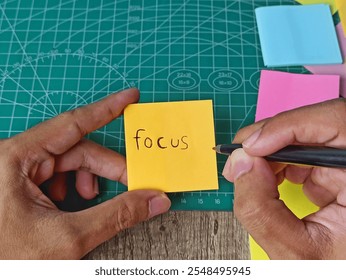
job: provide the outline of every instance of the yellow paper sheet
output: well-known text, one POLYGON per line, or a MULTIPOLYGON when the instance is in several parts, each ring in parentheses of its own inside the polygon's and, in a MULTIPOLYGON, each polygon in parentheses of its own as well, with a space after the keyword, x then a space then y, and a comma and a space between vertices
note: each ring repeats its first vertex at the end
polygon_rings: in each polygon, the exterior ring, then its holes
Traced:
POLYGON ((216 154, 212 149, 215 145, 215 138, 212 100, 172 102, 133 104, 129 105, 124 112, 128 183, 129 190, 142 189, 154 189, 166 192, 173 192, 218 189, 216 154))
POLYGON ((344 35, 346 38, 346 0, 335 0, 336 6, 337 7, 340 19, 343 29, 344 35))
MULTIPOLYGON (((308 215, 317 211, 318 207, 314 204, 307 198, 303 192, 301 185, 297 185, 290 182, 286 180, 279 187, 280 199, 284 201, 287 206, 298 218, 302 218, 308 215)), ((255 242, 250 235, 250 243, 251 259, 258 260, 262 260, 269 259, 267 255, 263 249, 255 242)))
MULTIPOLYGON (((334 14, 337 10, 336 3, 335 5, 335 0, 296 0, 296 2, 298 2, 302 4, 329 4, 331 8, 332 13, 334 14)), ((340 0, 343 1, 345 0, 340 0)))

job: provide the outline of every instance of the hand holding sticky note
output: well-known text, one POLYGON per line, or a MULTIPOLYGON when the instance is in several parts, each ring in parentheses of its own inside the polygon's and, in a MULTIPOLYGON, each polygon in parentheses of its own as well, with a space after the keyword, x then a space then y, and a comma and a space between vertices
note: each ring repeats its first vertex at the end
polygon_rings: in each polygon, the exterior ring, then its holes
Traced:
POLYGON ((140 189, 154 189, 166 192, 174 192, 200 190, 213 190, 218 189, 218 182, 216 156, 212 149, 215 145, 214 125, 212 104, 210 100, 197 101, 171 102, 134 104, 130 105, 124 110, 128 184, 129 190, 140 189))

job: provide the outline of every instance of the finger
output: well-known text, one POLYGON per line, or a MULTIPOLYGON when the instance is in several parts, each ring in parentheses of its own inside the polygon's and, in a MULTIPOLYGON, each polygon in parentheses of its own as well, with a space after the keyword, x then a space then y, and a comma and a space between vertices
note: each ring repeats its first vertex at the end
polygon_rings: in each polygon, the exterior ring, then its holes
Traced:
POLYGON ((123 184, 127 185, 126 161, 125 157, 113 151, 86 139, 83 139, 74 147, 65 153, 56 158, 55 168, 55 172, 64 172, 72 170, 83 170, 114 181, 119 181, 123 184))
POLYGON ((293 165, 287 165, 285 169, 285 178, 292 182, 296 184, 303 184, 307 179, 310 175, 312 170, 312 167, 299 166, 293 165))
POLYGON ((76 188, 78 192, 81 196, 82 197, 86 199, 91 199, 95 197, 95 196, 99 194, 99 187, 98 180, 97 176, 87 171, 82 170, 78 170, 76 173, 76 188))
MULTIPOLYGON (((47 159, 41 162, 36 161, 34 166, 37 168, 33 168, 31 172, 27 172, 29 177, 36 185, 40 185, 47 180, 53 175, 54 171, 54 160, 52 157, 48 157, 47 159)), ((39 156, 37 153, 35 156, 39 156)))
MULTIPOLYGON (((277 176, 277 180, 278 182, 282 182, 284 179, 284 170, 286 166, 287 165, 279 163, 273 162, 268 162, 268 164, 270 167, 273 173, 277 176)), ((234 179, 231 167, 231 156, 229 156, 225 164, 222 174, 228 181, 233 182, 234 182, 234 179)))
POLYGON ((132 191, 124 193, 114 198, 96 206, 79 212, 68 214, 69 219, 76 229, 81 246, 81 257, 96 247, 100 244, 114 236, 121 231, 125 229, 133 226, 138 223, 168 211, 171 203, 167 196, 163 193, 157 191, 143 190, 138 191, 132 191))
MULTIPOLYGON (((304 194, 308 197, 308 199, 318 206, 323 207, 333 202, 336 198, 336 194, 332 194, 330 191, 319 185, 318 186, 317 182, 315 178, 316 183, 312 180, 311 176, 313 169, 312 167, 302 166, 288 165, 284 170, 284 178, 296 184, 303 184, 303 190, 304 194)), ((315 174, 313 177, 316 177, 316 172, 315 174)))
POLYGON ((85 135, 105 125, 122 114, 123 111, 126 106, 131 103, 137 102, 139 98, 139 93, 137 89, 132 88, 115 94, 113 94, 98 102, 66 112, 58 116, 40 124, 30 129, 24 133, 18 135, 18 139, 21 142, 26 144, 26 146, 42 148, 52 154, 57 155, 62 154, 73 146, 85 135))
POLYGON ((48 188, 48 195, 51 200, 56 201, 62 201, 65 199, 67 192, 67 174, 65 173, 55 173, 51 179, 48 188))
POLYGON ((235 195, 234 210, 237 217, 248 231, 271 258, 294 258, 305 254, 302 250, 302 244, 307 245, 309 239, 305 230, 304 223, 295 216, 285 205, 279 198, 278 188, 276 184, 277 180, 266 161, 261 158, 256 158, 248 156, 241 148, 232 154, 231 159, 231 176, 235 182, 235 195))
MULTIPOLYGON (((79 170, 76 173, 76 188, 79 194, 85 199, 91 199, 95 197, 95 196, 99 194, 99 185, 97 176, 87 171, 79 170)), ((55 173, 53 177, 49 180, 48 193, 49 198, 54 201, 64 201, 67 193, 67 172, 61 173, 55 173)))
POLYGON ((312 181, 311 177, 308 177, 303 186, 303 191, 306 196, 311 201, 316 205, 322 208, 328 205, 334 201, 336 200, 336 194, 331 193, 330 191, 312 181))
POLYGON ((346 188, 345 184, 346 178, 346 169, 326 168, 314 168, 311 174, 311 181, 314 183, 305 187, 305 191, 309 191, 309 194, 316 199, 314 200, 319 199, 318 205, 325 205, 335 200, 337 201, 337 203, 343 206, 346 206, 346 188), (318 195, 324 195, 321 198, 317 198, 318 195))
POLYGON ((254 156, 264 156, 272 153, 288 145, 297 143, 306 144, 316 144, 337 147, 346 147, 345 141, 346 137, 346 126, 343 124, 346 117, 346 101, 343 99, 337 99, 285 112, 267 120, 260 129, 256 131, 248 138, 243 142, 243 146, 246 152, 254 156))
POLYGON ((262 120, 253 124, 240 129, 236 134, 232 142, 233 143, 241 143, 250 136, 256 131, 262 128, 262 127, 265 123, 268 120, 266 119, 264 120, 262 120))
POLYGON ((285 180, 284 171, 282 171, 276 174, 277 181, 276 185, 280 185, 285 180))

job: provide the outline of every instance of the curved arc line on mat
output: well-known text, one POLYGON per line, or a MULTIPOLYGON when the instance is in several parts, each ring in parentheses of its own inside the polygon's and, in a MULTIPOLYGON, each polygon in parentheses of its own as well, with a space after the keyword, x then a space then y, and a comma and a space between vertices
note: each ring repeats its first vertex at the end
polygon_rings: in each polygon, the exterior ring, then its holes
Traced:
MULTIPOLYGON (((16 84, 16 86, 20 88, 36 101, 38 101, 38 97, 37 99, 30 91, 25 88, 10 76, 6 76, 6 78, 10 79, 12 82, 16 84)), ((52 111, 49 109, 48 109, 50 113, 48 114, 52 116, 56 115, 54 111, 52 111)), ((0 98, 1 99, 8 101, 9 101, 9 99, 5 99, 2 95, 0 98)), ((15 104, 19 104, 15 102, 17 101, 11 101, 15 104)), ((40 104, 44 106, 44 104, 42 103, 40 104)))
MULTIPOLYGON (((168 68, 176 65, 180 63, 185 60, 187 59, 185 58, 181 60, 173 64, 172 64, 165 68, 161 69, 158 71, 140 79, 140 80, 144 80, 150 77, 151 77, 156 74, 168 69, 168 68)), ((211 47, 205 49, 199 52, 194 54, 194 55, 188 57, 188 59, 198 55, 209 50, 213 48, 215 46, 211 46, 211 47)), ((218 44, 221 44, 227 41, 235 38, 239 36, 240 34, 232 37, 228 39, 218 44)), ((250 30, 246 30, 248 31, 243 32, 244 35, 246 33, 250 30)), ((148 58, 147 60, 143 62, 143 63, 149 60, 148 58)), ((129 73, 132 71, 130 70, 128 73, 129 73)), ((151 56, 150 60, 152 58, 151 56)), ((161 53, 161 50, 160 51, 161 53)))
MULTIPOLYGON (((28 61, 28 63, 31 68, 33 72, 35 77, 40 85, 45 94, 48 95, 48 93, 47 89, 43 86, 42 82, 37 73, 34 67, 31 63, 28 58, 29 58, 19 39, 8 18, 5 12, 1 6, 0 4, 0 10, 2 13, 5 20, 6 20, 10 27, 11 31, 16 39, 18 44, 22 50, 23 54, 26 58, 28 61)), ((56 111, 53 113, 57 113, 56 111)), ((52 102, 51 105, 53 105, 52 102)), ((51 103, 51 100, 50 101, 51 103)))
MULTIPOLYGON (((153 32, 149 34, 147 38, 148 38, 155 33, 154 32, 160 28, 160 26, 164 24, 166 22, 164 22, 157 28, 153 30, 150 31, 153 32)), ((218 44, 219 45, 223 44, 229 40, 230 40, 235 38, 239 36, 234 36, 218 44)), ((109 33, 106 33, 100 36, 97 36, 97 38, 93 39, 92 42, 88 42, 88 44, 92 43, 94 41, 99 38, 109 33)), ((173 43, 180 40, 180 38, 183 39, 186 34, 185 34, 179 38, 176 39, 173 43)), ((91 25, 87 27, 91 27, 101 22, 99 21, 99 22, 91 24, 91 25)), ((202 24, 210 20, 212 18, 207 18, 202 24)), ((113 17, 113 16, 100 20, 103 21, 113 17)), ((102 53, 106 51, 112 47, 108 47, 108 48, 101 52, 102 53)), ((205 51, 206 51, 214 47, 215 46, 213 46, 209 48, 204 50, 205 51)), ((225 9, 226 8, 222 9, 217 13, 219 13, 225 10, 225 9)), ((49 29, 48 30, 56 29, 56 26, 49 29)), ((75 35, 79 33, 75 33, 75 34, 68 38, 70 39, 75 35)), ((44 33, 37 36, 37 38, 41 37, 44 33)), ((131 53, 129 53, 123 60, 127 58, 131 53)), ((84 12, 84 13, 77 14, 79 15, 85 14, 88 12, 84 12)), ((246 30, 247 31, 252 31, 254 28, 246 30)), ((210 29, 201 27, 204 29, 209 31, 210 29)), ((137 48, 131 51, 133 52, 137 50, 139 49, 137 48)), ((258 48, 258 47, 252 44, 251 44, 253 47, 258 48)), ((249 43, 251 43, 245 40, 243 40, 244 42, 249 43)), ((63 41, 57 46, 60 46, 64 41, 63 41)), ((226 32, 219 31, 221 34, 226 32)), ((233 2, 230 6, 234 4, 237 2, 233 2)), ((230 47, 222 46, 228 49, 230 47)), ((152 57, 148 58, 148 60, 154 57, 153 55, 152 57)), ((91 10, 97 10, 97 8, 95 8, 91 10)), ((32 41, 28 43, 28 44, 35 40, 34 38, 32 41)), ((120 63, 118 64, 120 64, 124 61, 120 61, 120 63)), ((62 22, 58 24, 61 24, 65 22, 62 22)), ((137 35, 132 35, 134 36, 129 36, 132 37, 137 35)), ((202 51, 198 54, 203 53, 202 51)), ((84 47, 88 45, 84 45, 83 47, 84 47)), ((141 47, 143 46, 141 43, 141 47)), ((239 54, 237 53, 237 55, 241 55, 239 54)), ((230 7, 225 7, 228 8, 230 7)))
MULTIPOLYGON (((56 30, 58 26, 71 21, 72 19, 73 18, 69 18, 62 21, 60 22, 54 26, 50 28, 45 30, 44 33, 41 34, 37 36, 32 39, 27 43, 25 44, 27 45, 34 42, 48 32, 53 30, 55 29, 56 30)), ((45 11, 40 12, 36 14, 32 15, 32 17, 35 16, 45 13, 45 12, 59 8, 59 6, 63 6, 62 5, 58 5, 54 7, 56 8, 51 8, 45 11)), ((85 11, 82 12, 76 15, 77 16, 85 15, 86 14, 92 11, 94 11, 98 9, 99 8, 95 8, 85 11)), ((103 19, 102 19, 96 23, 94 23, 86 27, 91 27, 96 24, 103 21, 114 17, 114 15, 103 19)), ((12 26, 14 27, 28 20, 30 18, 27 18, 17 22, 18 23, 12 26)), ((10 31, 10 26, 9 28, 1 30, 1 32, 8 31, 10 31)), ((65 43, 67 39, 73 38, 71 37, 70 37, 61 42, 65 43)), ((67 3, 72 3, 76 1, 71 1, 67 3)), ((104 6, 107 6, 113 4, 111 3, 106 5, 104 6)), ((18 51, 14 53, 14 54, 18 54, 18 51)), ((123 1, 121 2, 125 2, 127 1, 123 1)), ((126 13, 128 12, 124 12, 124 14, 126 13)), ((65 5, 66 3, 62 4, 65 5)), ((85 28, 81 29, 84 30, 85 28)), ((1 9, 1 4, 0 7, 1 9)))
MULTIPOLYGON (((59 53, 54 55, 61 57, 65 55, 66 56, 74 56, 72 57, 78 56, 84 59, 94 60, 95 61, 101 65, 102 65, 110 69, 110 71, 114 71, 119 77, 116 81, 120 80, 121 78, 125 82, 128 87, 130 86, 123 75, 114 67, 111 65, 96 57, 89 55, 83 54, 85 55, 81 55, 74 53, 59 53)), ((28 94, 37 102, 44 106, 46 105, 43 103, 37 98, 28 90, 26 89, 16 81, 9 75, 13 74, 15 71, 19 70, 19 68, 15 68, 5 77, 3 77, 0 81, 0 82, 4 82, 6 78, 8 78, 12 80, 16 85, 20 87, 28 94)), ((37 61, 49 58, 53 59, 52 55, 48 53, 42 56, 36 58, 31 61, 37 62, 37 61)), ((56 113, 50 110, 50 112, 49 116, 53 117, 59 114, 56 111, 56 113)), ((78 96, 84 100, 88 100, 90 99, 85 99, 85 94, 81 95, 78 96)), ((22 66, 21 64, 21 68, 22 68, 24 64, 26 66, 30 63, 26 61, 22 66)), ((14 101, 7 100, 5 101, 12 102, 15 104, 19 104, 14 101)), ((98 91, 99 92, 106 88, 108 85, 107 86, 98 91)), ((110 72, 109 72, 103 77, 105 78, 110 72)), ((91 92, 90 91, 93 87, 87 91, 87 92, 91 92)), ((71 106, 68 110, 73 108, 71 106)), ((100 79, 101 82, 104 79, 100 79)), ((51 105, 54 107, 53 103, 51 105)), ((49 110, 49 108, 46 109, 49 110)), ((37 108, 36 111, 38 111, 37 108)))
MULTIPOLYGON (((222 9, 217 13, 211 17, 208 18, 201 23, 190 30, 182 36, 179 37, 173 41, 168 44, 157 53, 143 61, 138 67, 145 63, 151 59, 159 53, 160 53, 170 47, 175 43, 182 39, 199 27, 203 24, 210 20, 210 19, 223 11, 233 5, 234 1, 232 4, 222 9)), ((126 55, 124 59, 126 59, 131 53, 127 55, 126 55)), ((150 77, 154 74, 152 74, 148 76, 150 77)), ((175 65, 170 65, 170 67, 173 66, 175 65)), ((134 70, 130 70, 129 73, 132 71, 134 70)), ((163 71, 162 69, 159 71, 163 71)), ((155 72, 158 73, 160 72, 155 72)))

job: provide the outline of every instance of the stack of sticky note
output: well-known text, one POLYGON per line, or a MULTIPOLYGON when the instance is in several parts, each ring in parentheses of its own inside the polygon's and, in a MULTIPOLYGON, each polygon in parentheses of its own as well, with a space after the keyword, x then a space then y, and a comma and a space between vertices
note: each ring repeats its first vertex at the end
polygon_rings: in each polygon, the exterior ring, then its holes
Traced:
POLYGON ((293 109, 303 106, 321 102, 339 97, 339 76, 335 75, 321 75, 297 74, 274 71, 262 70, 259 88, 256 117, 256 121, 274 116, 277 113, 293 109))
POLYGON ((336 7, 338 10, 339 15, 344 32, 344 36, 346 36, 346 1, 344 0, 335 0, 336 7))
MULTIPOLYGON (((305 5, 316 4, 326 4, 330 5, 331 10, 333 14, 337 11, 337 9, 335 1, 337 1, 339 0, 297 0, 295 1, 305 5)), ((340 1, 344 1, 345 0, 340 0, 340 1)))
POLYGON ((304 65, 337 64, 343 63, 333 21, 329 6, 324 4, 317 5, 297 6, 279 6, 263 7, 255 9, 262 50, 265 65, 270 67, 281 66, 304 65))
MULTIPOLYGON (((306 69, 315 74, 319 74, 338 75, 340 76, 340 95, 346 98, 346 65, 345 60, 343 64, 317 65, 305 65, 306 69)), ((346 57, 346 0, 335 0, 334 9, 337 10, 341 21, 336 27, 336 31, 339 43, 341 50, 342 58, 345 59, 346 57)))
MULTIPOLYGON (((346 63, 344 62, 343 64, 325 65, 305 65, 305 68, 309 70, 312 73, 316 74, 335 75, 339 75, 340 77, 340 95, 344 97, 346 97, 346 63)), ((341 50, 342 56, 344 59, 346 56, 346 38, 344 35, 343 28, 340 22, 336 27, 337 34, 341 50)))

